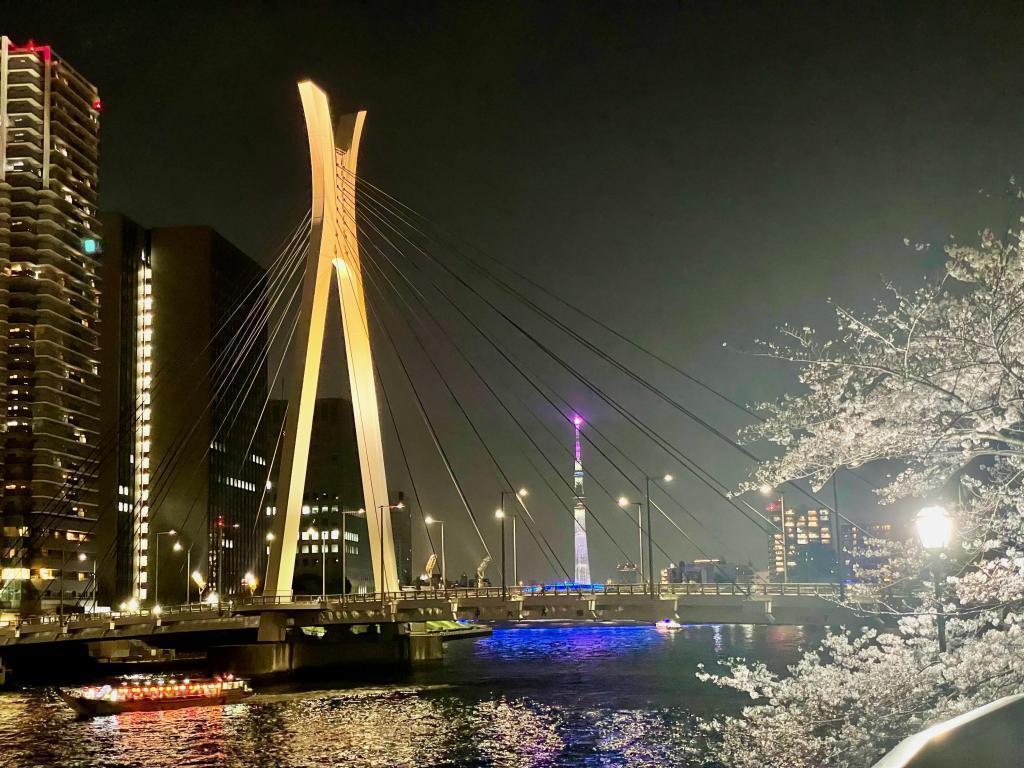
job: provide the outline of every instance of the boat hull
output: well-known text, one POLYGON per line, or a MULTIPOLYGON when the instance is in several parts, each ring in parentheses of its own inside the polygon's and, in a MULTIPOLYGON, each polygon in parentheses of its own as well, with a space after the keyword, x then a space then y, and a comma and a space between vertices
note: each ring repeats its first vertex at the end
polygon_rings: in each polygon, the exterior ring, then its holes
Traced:
POLYGON ((168 710, 196 707, 217 706, 239 702, 252 695, 252 691, 230 691, 214 697, 191 697, 121 701, 111 701, 74 696, 61 691, 60 696, 79 716, 86 717, 113 715, 131 712, 142 712, 168 710))

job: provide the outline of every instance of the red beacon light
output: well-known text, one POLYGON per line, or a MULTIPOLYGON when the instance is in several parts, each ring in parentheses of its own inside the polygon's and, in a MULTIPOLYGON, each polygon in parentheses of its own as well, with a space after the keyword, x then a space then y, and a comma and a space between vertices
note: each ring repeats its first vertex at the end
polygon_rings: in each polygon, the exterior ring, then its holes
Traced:
POLYGON ((99 98, 92 100, 91 105, 92 109, 98 112, 102 112, 103 107, 102 102, 99 98))

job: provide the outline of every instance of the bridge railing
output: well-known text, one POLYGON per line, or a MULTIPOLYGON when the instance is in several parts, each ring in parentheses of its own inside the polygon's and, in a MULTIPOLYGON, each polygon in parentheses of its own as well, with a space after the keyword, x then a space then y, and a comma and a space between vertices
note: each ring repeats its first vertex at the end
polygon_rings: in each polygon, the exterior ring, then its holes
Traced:
MULTIPOLYGON (((229 616, 245 608, 304 606, 311 608, 353 605, 384 604, 411 601, 502 599, 507 592, 508 599, 521 600, 549 597, 645 596, 650 594, 648 584, 610 584, 606 585, 549 585, 497 587, 453 587, 445 589, 408 589, 396 592, 311 595, 266 595, 238 596, 226 601, 216 603, 196 602, 172 606, 163 606, 157 611, 147 608, 120 611, 41 615, 0 622, 0 629, 16 629, 23 626, 79 626, 90 623, 138 618, 148 618, 172 621, 185 615, 229 616)), ((833 599, 843 596, 841 585, 829 583, 761 583, 686 583, 657 585, 655 596, 706 596, 713 595, 745 598, 794 596, 833 599)))

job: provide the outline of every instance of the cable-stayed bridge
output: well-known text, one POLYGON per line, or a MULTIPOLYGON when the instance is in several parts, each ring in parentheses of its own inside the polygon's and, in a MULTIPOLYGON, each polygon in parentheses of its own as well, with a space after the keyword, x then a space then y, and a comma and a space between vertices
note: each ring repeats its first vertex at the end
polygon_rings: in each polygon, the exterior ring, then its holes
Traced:
MULTIPOLYGON (((732 514, 766 538, 779 527, 758 508, 732 493, 735 482, 723 480, 645 409, 645 401, 669 410, 750 463, 758 457, 614 352, 622 349, 751 418, 755 416, 707 384, 616 331, 599 313, 581 309, 567 296, 460 244, 413 209, 358 174, 357 163, 365 112, 332 119, 326 93, 309 81, 299 84, 310 149, 311 204, 263 275, 253 281, 235 307, 226 310, 220 355, 212 363, 218 382, 213 399, 196 410, 205 417, 228 391, 249 392, 266 376, 267 392, 285 391, 285 422, 273 437, 265 485, 277 492, 262 590, 250 600, 227 598, 228 584, 216 584, 222 597, 207 608, 155 606, 155 595, 145 588, 102 620, 72 611, 56 618, 56 643, 88 632, 120 638, 170 626, 197 633, 210 616, 256 630, 258 642, 279 643, 310 617, 322 624, 424 622, 432 610, 446 618, 536 619, 562 609, 588 619, 688 617, 680 598, 726 599, 735 621, 768 615, 774 586, 729 583, 680 588, 660 584, 660 566, 677 560, 678 545, 707 561, 734 549, 707 524, 707 514, 690 511, 665 479, 672 474, 716 498, 716 514, 732 514), (314 405, 324 366, 324 339, 329 323, 341 330, 375 587, 372 595, 295 596, 292 589, 314 405), (442 484, 469 540, 457 542, 493 584, 499 565, 503 587, 496 596, 482 588, 471 594, 442 589, 413 594, 400 591, 391 511, 408 503, 423 522, 430 550, 445 560, 431 534, 427 496, 442 484), (529 546, 546 567, 525 580, 576 585, 577 591, 531 591, 507 584, 505 556, 495 563, 493 510, 499 493, 502 511, 523 527, 529 546), (642 587, 577 585, 582 574, 597 574, 590 559, 597 548, 641 574, 642 587), (582 450, 601 471, 588 470, 588 496, 582 496, 582 450), (609 417, 580 428, 580 413, 597 407, 609 417), (553 530, 569 531, 574 547, 553 544, 553 530), (671 545, 654 533, 654 521, 682 543, 671 545), (385 460, 385 433, 393 434, 396 451, 385 460), (395 489, 401 485, 411 493, 403 502, 395 489), (340 311, 332 318, 332 291, 340 311)), ((145 490, 132 504, 140 584, 148 584, 150 542, 170 488, 189 474, 182 449, 197 428, 190 421, 158 465, 146 469, 145 490)), ((66 488, 35 521, 23 551, 48 536, 47 520, 59 516, 72 489, 92 475, 118 440, 129 438, 150 406, 149 396, 180 371, 154 371, 149 391, 99 444, 88 462, 67 475, 66 488)), ((54 618, 14 621, 2 634, 13 648, 54 629, 54 618)), ((243 421, 240 403, 222 402, 210 445, 238 431, 243 421)), ((798 591, 777 597, 822 602, 833 593, 798 591)), ((184 517, 204 515, 203 502, 197 498, 184 517)), ((65 566, 80 554, 73 545, 62 550, 65 566)), ((99 571, 113 558, 113 547, 96 558, 99 571)), ((210 582, 216 573, 212 562, 204 566, 210 582)), ((250 451, 258 436, 242 435, 250 451)))

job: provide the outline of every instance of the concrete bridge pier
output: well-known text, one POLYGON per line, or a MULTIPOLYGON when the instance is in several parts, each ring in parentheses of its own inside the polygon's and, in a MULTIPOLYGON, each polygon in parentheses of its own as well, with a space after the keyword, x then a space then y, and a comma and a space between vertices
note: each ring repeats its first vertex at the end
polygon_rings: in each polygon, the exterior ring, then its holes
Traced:
POLYGON ((443 646, 440 634, 426 633, 425 625, 410 623, 382 623, 363 625, 335 625, 309 632, 293 628, 283 633, 283 639, 273 638, 253 643, 216 646, 208 650, 207 665, 211 673, 230 673, 244 677, 297 677, 334 672, 362 675, 392 674, 407 671, 415 664, 439 661, 443 656, 443 646))

